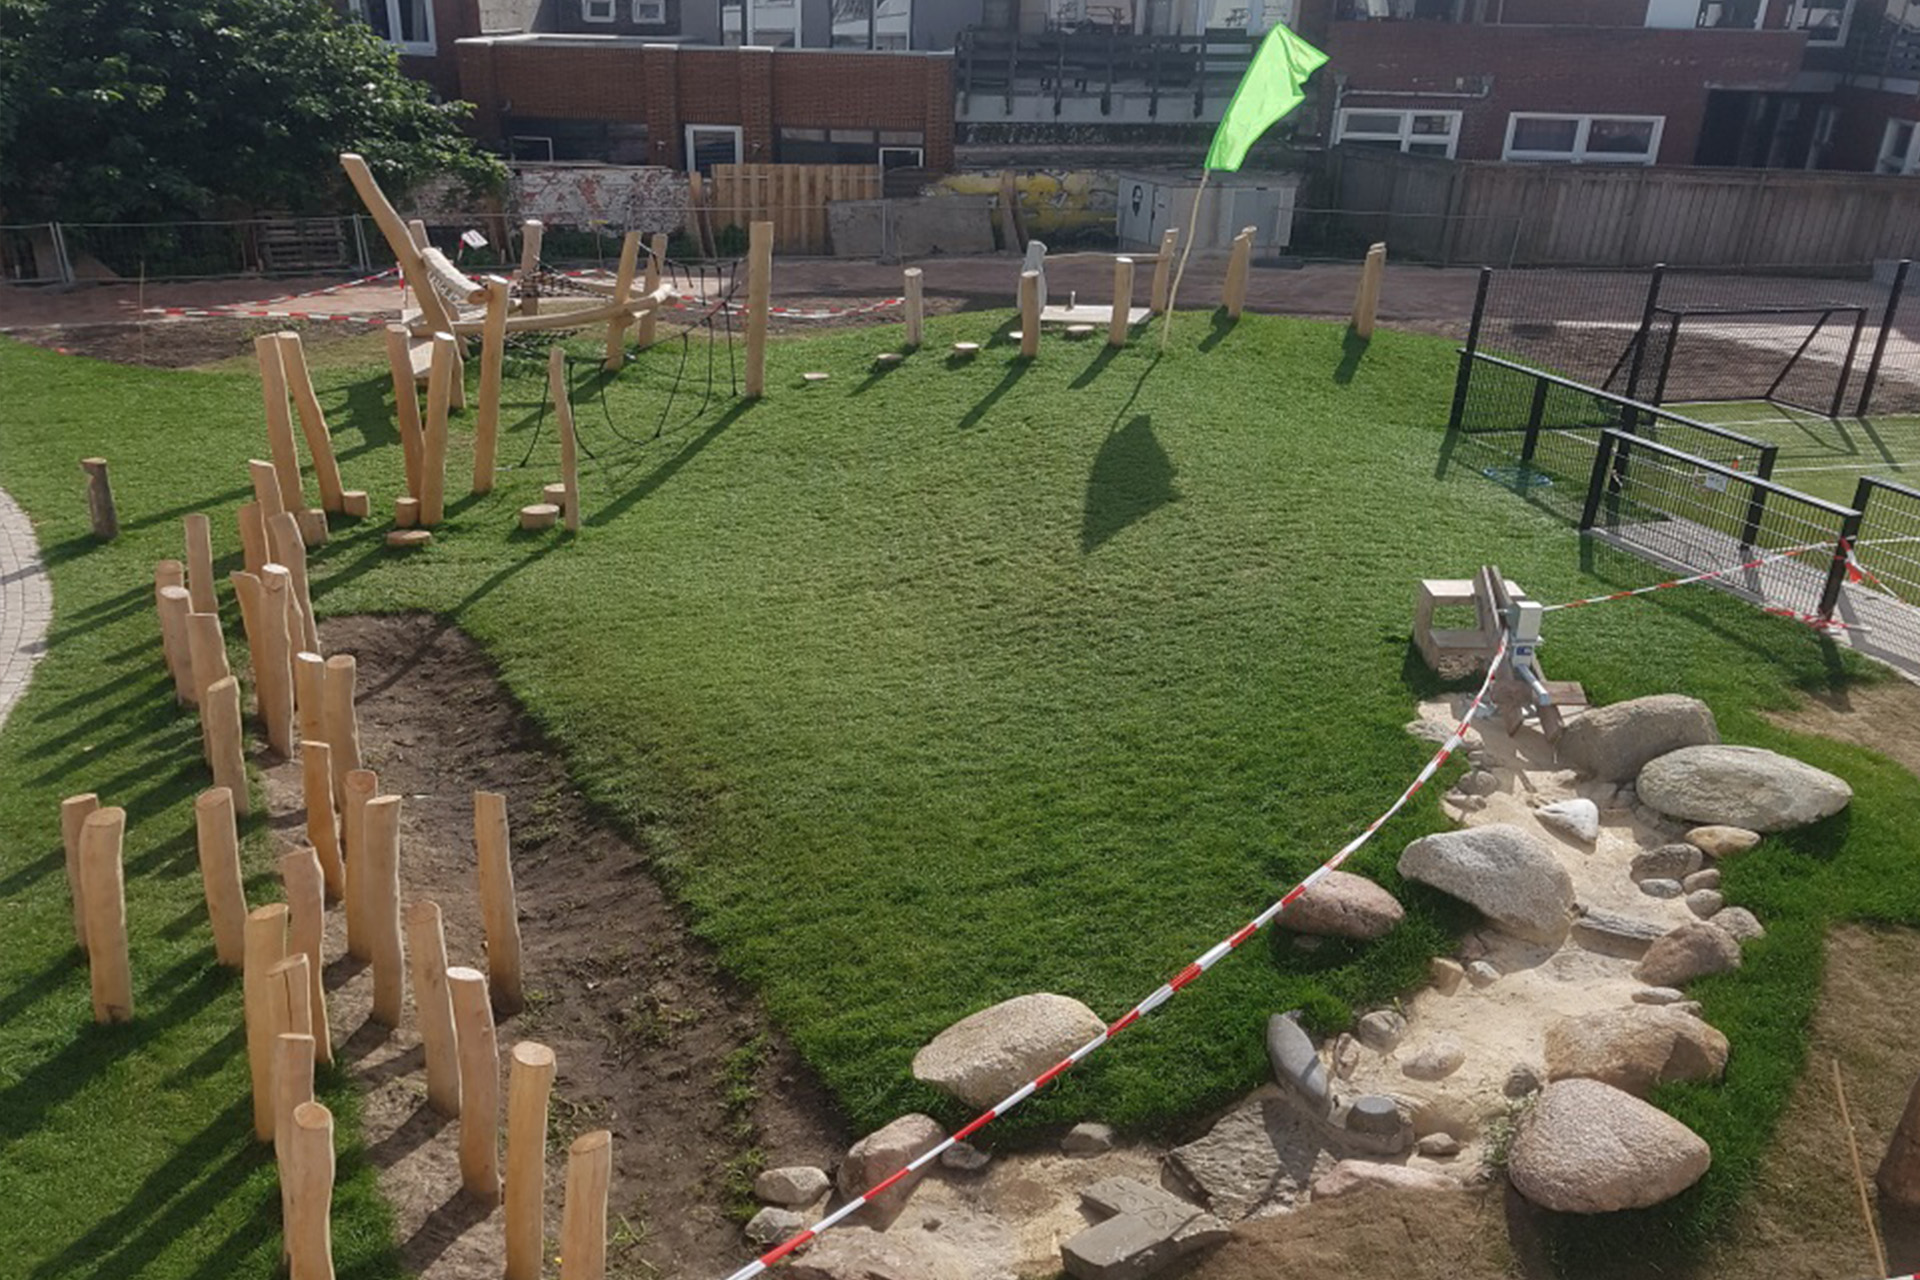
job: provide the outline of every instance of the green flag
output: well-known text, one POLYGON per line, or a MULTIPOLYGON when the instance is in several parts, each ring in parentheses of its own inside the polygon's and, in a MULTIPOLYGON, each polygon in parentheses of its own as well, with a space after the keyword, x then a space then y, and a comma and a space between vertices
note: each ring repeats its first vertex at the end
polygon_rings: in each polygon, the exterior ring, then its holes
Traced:
POLYGON ((1269 127, 1295 109, 1304 99, 1302 87, 1310 74, 1328 60, 1327 55, 1299 37, 1284 25, 1275 25, 1263 39, 1217 129, 1205 161, 1205 169, 1238 171, 1250 147, 1269 127))

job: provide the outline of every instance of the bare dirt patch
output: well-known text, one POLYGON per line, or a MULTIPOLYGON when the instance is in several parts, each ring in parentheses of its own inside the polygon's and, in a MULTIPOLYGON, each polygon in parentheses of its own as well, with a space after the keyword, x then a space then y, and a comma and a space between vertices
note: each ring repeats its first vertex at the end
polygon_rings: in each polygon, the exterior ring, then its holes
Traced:
MULTIPOLYGON (((844 1130, 816 1082, 746 991, 723 973, 648 871, 646 855, 591 813, 567 780, 558 756, 505 693, 479 647, 451 625, 425 615, 333 620, 322 627, 327 652, 356 655, 363 762, 378 773, 382 793, 403 795, 402 877, 405 896, 433 898, 443 909, 450 962, 485 968, 472 842, 472 792, 484 788, 508 795, 529 1008, 499 1024, 502 1055, 521 1038, 547 1043, 559 1056, 548 1147, 548 1235, 557 1237, 566 1148, 574 1135, 603 1126, 614 1133, 610 1275, 629 1277, 724 1275, 752 1255, 729 1208, 739 1194, 728 1189, 759 1162, 829 1164, 844 1147, 844 1130)), ((405 1262, 432 1280, 498 1276, 501 1220, 458 1191, 457 1125, 426 1109, 421 1055, 411 1013, 398 1033, 367 1022, 371 974, 345 955, 340 911, 330 912, 327 977, 338 1059, 366 1089, 363 1135, 395 1212, 405 1262)), ((268 772, 273 824, 290 846, 304 835, 297 766, 277 765, 268 772)))
POLYGON ((309 353, 360 338, 368 331, 364 326, 270 318, 222 318, 108 322, 36 326, 11 330, 9 336, 39 347, 110 362, 168 368, 197 367, 241 356, 251 357, 253 339, 260 334, 292 330, 300 332, 309 353))
POLYGON ((1822 735, 1878 751, 1920 775, 1920 686, 1901 679, 1870 685, 1855 684, 1832 693, 1810 693, 1796 710, 1771 716, 1775 723, 1792 730, 1822 735))

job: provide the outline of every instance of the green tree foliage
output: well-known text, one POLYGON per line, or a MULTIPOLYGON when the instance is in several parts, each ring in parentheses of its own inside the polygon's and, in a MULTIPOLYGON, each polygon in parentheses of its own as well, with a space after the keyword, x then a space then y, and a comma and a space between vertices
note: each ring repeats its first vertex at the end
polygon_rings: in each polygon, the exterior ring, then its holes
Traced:
POLYGON ((128 221, 227 217, 272 210, 337 212, 350 200, 336 157, 344 149, 364 153, 389 192, 400 192, 430 176, 451 175, 476 188, 497 184, 504 173, 498 161, 479 151, 458 127, 470 105, 434 102, 426 85, 402 75, 395 51, 365 26, 341 15, 324 0, 0 0, 0 215, 12 220, 128 221))

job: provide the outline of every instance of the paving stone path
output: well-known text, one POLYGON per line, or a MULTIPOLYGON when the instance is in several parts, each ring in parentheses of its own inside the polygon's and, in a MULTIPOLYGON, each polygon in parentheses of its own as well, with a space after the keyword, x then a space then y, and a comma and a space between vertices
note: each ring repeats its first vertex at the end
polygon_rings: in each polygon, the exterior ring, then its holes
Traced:
POLYGON ((34 665, 43 654, 52 610, 51 586, 30 522, 22 509, 4 490, 0 490, 0 725, 26 689, 34 665))

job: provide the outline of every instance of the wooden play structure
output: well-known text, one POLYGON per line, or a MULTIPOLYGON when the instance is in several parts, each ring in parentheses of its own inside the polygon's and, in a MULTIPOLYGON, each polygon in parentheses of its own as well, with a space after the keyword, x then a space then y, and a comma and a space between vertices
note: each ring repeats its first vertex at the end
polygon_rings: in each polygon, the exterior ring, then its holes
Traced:
POLYGON ((1455 678, 1483 671, 1498 651, 1503 634, 1509 645, 1507 658, 1490 691, 1507 733, 1515 733, 1529 720, 1535 721, 1550 743, 1557 740, 1565 726, 1567 714, 1589 705, 1583 687, 1577 682, 1547 680, 1538 665, 1537 650, 1541 640, 1542 608, 1495 568, 1483 567, 1473 579, 1422 579, 1416 591, 1413 634, 1414 644, 1429 667, 1440 675, 1455 678), (1442 608, 1473 608, 1473 626, 1435 627, 1436 615, 1442 608))
POLYGON ((1370 247, 1363 264, 1351 322, 1353 332, 1359 338, 1370 339, 1374 330, 1385 268, 1387 245, 1383 242, 1377 242, 1370 247))

